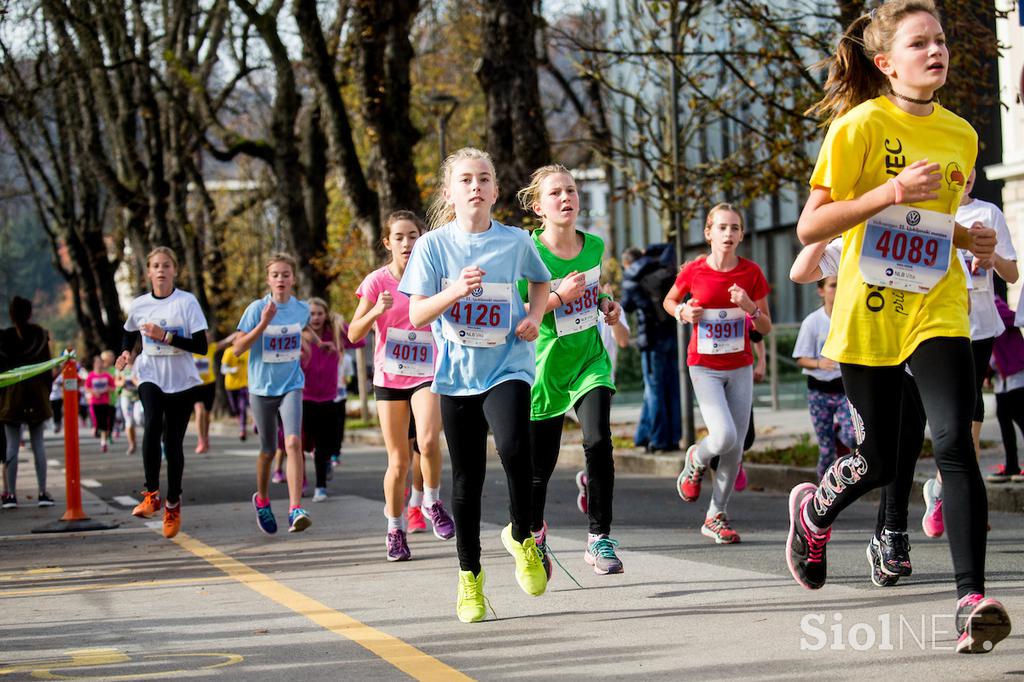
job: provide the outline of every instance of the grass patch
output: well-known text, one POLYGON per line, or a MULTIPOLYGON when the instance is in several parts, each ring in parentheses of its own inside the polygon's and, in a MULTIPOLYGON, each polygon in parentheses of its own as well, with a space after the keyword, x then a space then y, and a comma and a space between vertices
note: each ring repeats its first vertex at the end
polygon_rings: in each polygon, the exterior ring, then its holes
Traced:
POLYGON ((744 461, 752 463, 769 464, 781 464, 790 466, 813 467, 817 465, 819 453, 817 444, 809 434, 802 434, 798 440, 793 446, 786 448, 774 448, 757 451, 751 451, 744 454, 744 461))
POLYGON ((375 428, 379 426, 379 421, 375 418, 371 418, 367 420, 364 420, 360 418, 348 418, 345 423, 346 429, 354 429, 375 428))

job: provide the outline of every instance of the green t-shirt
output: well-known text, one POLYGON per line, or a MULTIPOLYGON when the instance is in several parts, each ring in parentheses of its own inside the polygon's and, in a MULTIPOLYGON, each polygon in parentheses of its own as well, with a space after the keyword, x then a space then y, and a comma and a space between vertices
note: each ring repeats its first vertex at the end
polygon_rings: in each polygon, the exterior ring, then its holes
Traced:
MULTIPOLYGON (((578 315, 562 316, 563 335, 559 336, 555 310, 545 314, 539 332, 536 348, 537 371, 532 390, 531 420, 537 421, 563 415, 584 395, 596 387, 604 386, 614 390, 611 363, 596 325, 574 332, 570 331, 578 315)), ((562 277, 574 271, 582 273, 596 269, 596 273, 591 273, 592 286, 577 306, 566 306, 565 311, 596 304, 604 246, 600 237, 577 231, 585 239, 580 253, 574 259, 563 259, 552 254, 539 238, 542 230, 533 232, 533 240, 544 263, 552 276, 551 286, 553 291, 562 277)), ((527 283, 521 280, 518 284, 521 296, 527 301, 527 283)))

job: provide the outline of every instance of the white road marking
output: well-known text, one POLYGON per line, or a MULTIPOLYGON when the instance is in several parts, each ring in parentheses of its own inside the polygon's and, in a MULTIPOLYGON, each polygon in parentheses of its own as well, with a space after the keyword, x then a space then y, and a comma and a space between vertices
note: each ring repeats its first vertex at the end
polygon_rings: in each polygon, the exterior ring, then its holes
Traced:
POLYGON ((114 502, 123 506, 129 507, 133 507, 140 503, 138 500, 130 496, 124 495, 120 496, 116 496, 112 498, 114 502))
POLYGON ((102 487, 101 483, 93 479, 81 479, 81 485, 88 488, 95 488, 102 487))

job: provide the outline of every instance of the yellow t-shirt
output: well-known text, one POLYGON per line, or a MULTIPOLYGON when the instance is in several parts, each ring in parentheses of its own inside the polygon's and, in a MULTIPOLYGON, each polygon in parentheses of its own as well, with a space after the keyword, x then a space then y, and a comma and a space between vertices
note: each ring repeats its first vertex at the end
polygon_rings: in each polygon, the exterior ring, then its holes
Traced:
POLYGON ((215 343, 209 343, 206 355, 193 354, 193 358, 202 383, 201 385, 206 385, 214 383, 216 379, 215 368, 215 356, 217 349, 215 343))
POLYGON ((225 389, 231 391, 247 388, 247 369, 249 354, 248 350, 244 352, 241 356, 236 356, 233 349, 229 344, 222 356, 221 365, 221 373, 224 374, 225 389))
MULTIPOLYGON (((954 215, 967 179, 977 159, 977 134, 968 122, 936 104, 929 116, 915 116, 902 111, 883 95, 858 105, 830 125, 809 185, 829 189, 833 201, 854 199, 899 174, 905 166, 922 159, 939 163, 943 175, 937 199, 912 205, 921 208, 954 215)), ((844 233, 836 296, 829 333, 822 354, 838 362, 875 366, 892 366, 902 362, 925 340, 937 337, 969 337, 966 279, 962 269, 951 260, 957 256, 955 247, 945 276, 926 294, 869 285, 862 278, 858 263, 866 225, 862 222, 844 233)))

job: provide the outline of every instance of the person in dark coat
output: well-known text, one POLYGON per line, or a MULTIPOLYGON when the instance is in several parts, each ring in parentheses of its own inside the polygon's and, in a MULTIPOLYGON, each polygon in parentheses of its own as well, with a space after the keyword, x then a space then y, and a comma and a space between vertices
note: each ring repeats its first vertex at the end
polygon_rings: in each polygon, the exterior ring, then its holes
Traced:
MULTIPOLYGON (((21 430, 23 425, 28 427, 34 458, 39 492, 38 506, 53 506, 53 500, 46 490, 47 462, 43 437, 45 424, 52 415, 49 399, 50 385, 50 374, 46 372, 0 390, 0 419, 6 438, 5 469, 1 502, 4 509, 17 508, 16 483, 21 430)), ((49 334, 44 328, 31 323, 32 305, 29 300, 15 296, 10 305, 9 314, 14 327, 0 331, 0 372, 50 359, 49 334)))
POLYGON ((637 316, 637 345, 640 350, 644 385, 644 391, 640 417, 634 439, 635 444, 652 452, 677 450, 681 434, 681 421, 677 329, 677 323, 661 309, 662 288, 666 293, 675 278, 674 253, 670 245, 651 245, 645 252, 633 246, 622 253, 623 272, 621 306, 625 312, 635 312, 637 316))

